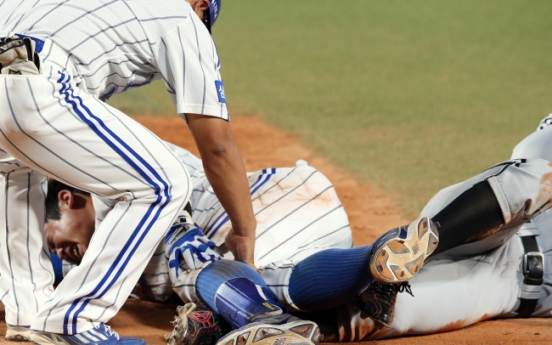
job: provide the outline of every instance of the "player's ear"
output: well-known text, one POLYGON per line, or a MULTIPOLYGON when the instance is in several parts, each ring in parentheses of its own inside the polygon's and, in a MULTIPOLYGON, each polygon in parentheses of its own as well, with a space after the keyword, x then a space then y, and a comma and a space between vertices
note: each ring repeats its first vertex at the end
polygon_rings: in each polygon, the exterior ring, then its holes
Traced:
POLYGON ((58 194, 58 201, 60 208, 64 207, 64 206, 70 209, 73 208, 74 202, 74 195, 71 191, 67 190, 61 190, 58 194))
POLYGON ((203 10, 207 10, 209 8, 210 4, 210 0, 201 0, 200 2, 202 3, 201 7, 203 10))
POLYGON ((190 2, 195 12, 201 11, 202 12, 208 9, 210 5, 210 1, 208 0, 195 0, 190 2))

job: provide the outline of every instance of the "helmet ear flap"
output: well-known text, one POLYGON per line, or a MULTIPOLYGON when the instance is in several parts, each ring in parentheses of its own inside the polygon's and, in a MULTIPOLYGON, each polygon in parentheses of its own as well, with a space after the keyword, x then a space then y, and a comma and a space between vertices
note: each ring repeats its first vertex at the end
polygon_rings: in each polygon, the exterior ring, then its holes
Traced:
POLYGON ((220 14, 222 0, 209 0, 210 3, 209 8, 209 12, 210 24, 211 28, 214 25, 220 14))
POLYGON ((211 29, 218 17, 220 13, 221 4, 221 0, 206 0, 210 3, 209 4, 208 8, 204 10, 203 15, 203 20, 202 20, 205 25, 210 33, 211 33, 211 29))

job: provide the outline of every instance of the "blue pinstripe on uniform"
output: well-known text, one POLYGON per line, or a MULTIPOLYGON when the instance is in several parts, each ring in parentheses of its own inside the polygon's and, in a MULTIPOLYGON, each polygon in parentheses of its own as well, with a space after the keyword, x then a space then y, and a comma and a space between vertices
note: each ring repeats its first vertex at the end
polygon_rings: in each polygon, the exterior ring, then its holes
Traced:
POLYGON ((75 113, 108 145, 115 151, 147 181, 154 188, 157 199, 152 203, 125 245, 100 282, 91 293, 75 300, 66 313, 64 319, 64 334, 76 334, 76 320, 91 299, 101 298, 118 279, 140 244, 149 231, 163 209, 171 199, 169 192, 170 187, 152 167, 104 124, 102 120, 92 114, 91 110, 84 105, 82 99, 75 95, 69 82, 71 78, 60 72, 58 83, 62 86, 60 93, 67 103, 71 105, 75 113))
MULTIPOLYGON (((250 186, 250 194, 252 195, 261 187, 269 181, 271 176, 277 171, 274 167, 269 169, 263 169, 257 180, 254 184, 250 186)), ((206 230, 205 233, 210 240, 222 226, 224 224, 230 219, 227 214, 224 210, 217 218, 206 230)))
MULTIPOLYGON (((214 222, 205 229, 204 232, 206 235, 212 230, 214 226, 218 224, 221 219, 226 215, 226 212, 225 211, 221 213, 214 222)), ((262 179, 266 172, 266 169, 263 169, 261 174, 260 174, 255 182, 251 185, 250 189, 257 185, 262 179)), ((213 236, 211 235, 212 236, 207 236, 210 238, 213 236)))

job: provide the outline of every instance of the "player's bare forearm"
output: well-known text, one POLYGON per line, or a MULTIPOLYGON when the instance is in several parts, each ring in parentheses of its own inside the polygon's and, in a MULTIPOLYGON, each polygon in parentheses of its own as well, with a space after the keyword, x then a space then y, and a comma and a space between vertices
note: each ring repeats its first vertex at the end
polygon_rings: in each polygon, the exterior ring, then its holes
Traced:
POLYGON ((209 151, 202 155, 203 162, 206 175, 222 205, 230 217, 235 235, 241 236, 254 237, 255 233, 256 222, 253 214, 248 182, 246 177, 246 173, 238 150, 236 146, 229 145, 225 147, 216 147, 215 152, 209 151))
POLYGON ((232 251, 236 259, 253 266, 253 259, 255 240, 256 221, 253 213, 248 181, 246 177, 246 173, 241 156, 228 122, 222 119, 207 116, 187 114, 188 125, 194 137, 203 162, 205 173, 214 191, 229 217, 232 224, 232 230, 227 237, 226 242, 227 247, 232 251))

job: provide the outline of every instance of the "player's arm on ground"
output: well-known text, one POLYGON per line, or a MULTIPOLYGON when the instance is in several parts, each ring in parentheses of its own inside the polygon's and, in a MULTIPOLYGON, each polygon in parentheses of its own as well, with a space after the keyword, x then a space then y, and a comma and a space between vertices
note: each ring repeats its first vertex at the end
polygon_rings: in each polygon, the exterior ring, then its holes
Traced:
POLYGON ((230 218, 232 229, 226 237, 227 248, 234 254, 235 259, 254 266, 254 255, 256 220, 253 213, 251 197, 249 191, 249 186, 244 165, 239 150, 228 121, 215 117, 191 114, 186 114, 188 125, 198 147, 203 163, 206 176, 219 200, 230 218))

